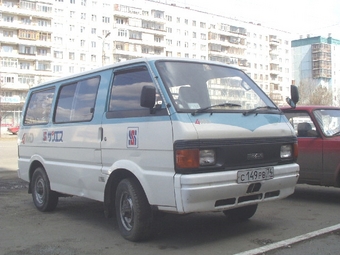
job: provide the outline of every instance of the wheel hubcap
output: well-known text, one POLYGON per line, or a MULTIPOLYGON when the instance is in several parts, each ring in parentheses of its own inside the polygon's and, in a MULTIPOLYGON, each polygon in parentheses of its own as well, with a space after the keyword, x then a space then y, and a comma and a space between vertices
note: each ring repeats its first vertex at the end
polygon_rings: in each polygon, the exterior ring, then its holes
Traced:
POLYGON ((40 204, 42 204, 44 200, 45 192, 45 184, 42 178, 40 178, 36 181, 35 190, 35 195, 36 201, 40 204))
POLYGON ((122 223, 126 230, 127 229, 129 232, 133 227, 134 222, 133 217, 134 215, 132 198, 131 197, 128 193, 123 193, 120 200, 120 218, 122 223))

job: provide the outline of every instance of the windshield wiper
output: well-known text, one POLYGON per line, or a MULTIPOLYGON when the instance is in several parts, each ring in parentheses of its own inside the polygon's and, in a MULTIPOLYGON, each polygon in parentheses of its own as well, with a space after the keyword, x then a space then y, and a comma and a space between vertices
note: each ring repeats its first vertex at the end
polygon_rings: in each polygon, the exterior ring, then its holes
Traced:
POLYGON ((243 115, 246 116, 250 115, 251 114, 255 114, 257 115, 259 110, 265 110, 263 109, 272 110, 278 110, 278 108, 277 107, 267 106, 260 106, 262 107, 257 107, 253 109, 243 112, 243 115))
POLYGON ((216 107, 222 107, 226 106, 233 107, 241 107, 241 105, 233 103, 223 103, 219 104, 213 105, 207 107, 198 109, 193 112, 192 113, 193 116, 198 113, 200 113, 204 112, 209 109, 216 107))

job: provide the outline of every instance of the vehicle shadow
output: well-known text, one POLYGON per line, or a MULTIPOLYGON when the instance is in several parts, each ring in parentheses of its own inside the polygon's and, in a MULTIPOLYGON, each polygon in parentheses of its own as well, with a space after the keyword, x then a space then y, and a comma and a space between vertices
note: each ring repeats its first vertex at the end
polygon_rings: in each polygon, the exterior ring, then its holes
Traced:
MULTIPOLYGON (((252 219, 240 222, 230 220, 220 211, 215 213, 194 213, 185 215, 167 214, 156 217, 154 222, 155 226, 155 230, 151 239, 146 242, 138 243, 156 246, 158 250, 169 249, 179 249, 198 246, 224 239, 233 239, 245 234, 250 235, 254 235, 258 232, 274 228, 275 222, 269 222, 260 218, 255 215, 252 219)), ((104 216, 102 203, 82 198, 72 197, 68 198, 61 198, 57 208, 53 213, 73 221, 80 221, 89 226, 89 228, 104 231, 104 235, 116 236, 125 241, 120 235, 116 219, 115 217, 107 219, 104 216)))

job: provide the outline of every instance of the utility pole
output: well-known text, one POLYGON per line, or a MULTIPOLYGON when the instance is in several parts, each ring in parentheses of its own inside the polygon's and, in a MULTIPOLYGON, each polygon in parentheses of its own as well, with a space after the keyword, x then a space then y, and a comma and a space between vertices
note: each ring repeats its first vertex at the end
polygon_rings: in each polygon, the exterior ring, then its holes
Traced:
POLYGON ((108 32, 104 37, 98 36, 98 39, 99 37, 102 41, 102 66, 106 65, 105 64, 105 60, 106 56, 105 51, 105 46, 104 48, 105 44, 105 41, 107 37, 112 33, 110 32, 108 32))

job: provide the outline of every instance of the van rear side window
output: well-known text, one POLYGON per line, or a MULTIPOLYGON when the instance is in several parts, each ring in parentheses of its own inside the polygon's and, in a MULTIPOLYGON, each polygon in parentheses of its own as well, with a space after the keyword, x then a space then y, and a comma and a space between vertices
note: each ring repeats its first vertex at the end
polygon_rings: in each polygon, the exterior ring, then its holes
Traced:
POLYGON ((55 88, 51 88, 53 89, 44 90, 32 93, 32 95, 30 98, 27 109, 26 114, 24 118, 24 123, 25 125, 36 124, 44 124, 48 123, 49 118, 51 110, 53 97, 54 97, 55 88))
POLYGON ((88 79, 84 80, 74 83, 62 86, 59 95, 57 103, 55 118, 56 123, 74 122, 85 121, 89 121, 92 119, 94 111, 95 101, 98 89, 100 78, 98 77, 88 79))

